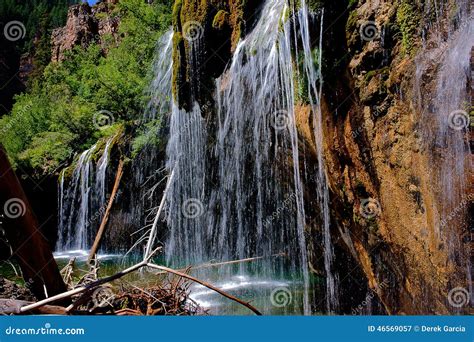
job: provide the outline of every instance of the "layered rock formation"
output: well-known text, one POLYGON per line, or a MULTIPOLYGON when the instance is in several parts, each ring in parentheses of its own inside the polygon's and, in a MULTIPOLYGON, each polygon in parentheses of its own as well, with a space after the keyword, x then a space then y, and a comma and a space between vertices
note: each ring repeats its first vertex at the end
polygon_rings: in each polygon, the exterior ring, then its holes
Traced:
POLYGON ((189 109, 192 101, 197 100, 202 106, 212 100, 212 94, 214 87, 213 80, 220 75, 229 61, 239 39, 249 31, 259 14, 258 8, 262 4, 262 0, 252 1, 219 0, 201 1, 187 1, 179 0, 175 2, 173 13, 173 23, 175 32, 174 39, 174 86, 173 90, 174 96, 178 99, 180 106, 189 109))
POLYGON ((93 42, 101 43, 104 35, 112 35, 113 39, 118 39, 118 34, 119 18, 112 14, 112 10, 117 1, 115 0, 111 0, 104 2, 100 2, 96 5, 92 7, 85 3, 72 6, 69 8, 66 26, 53 30, 51 39, 52 49, 52 61, 56 62, 64 60, 64 56, 65 52, 70 51, 73 47, 78 46, 87 47, 93 42))

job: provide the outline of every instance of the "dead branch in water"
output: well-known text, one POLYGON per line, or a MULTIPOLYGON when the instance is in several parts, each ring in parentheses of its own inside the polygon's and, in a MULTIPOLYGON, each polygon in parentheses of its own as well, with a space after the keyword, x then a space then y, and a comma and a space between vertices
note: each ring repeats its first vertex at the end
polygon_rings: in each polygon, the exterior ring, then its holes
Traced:
POLYGON ((144 257, 145 259, 150 255, 153 242, 155 238, 159 218, 164 207, 164 205, 166 201, 167 194, 171 185, 173 181, 175 171, 173 170, 168 180, 167 184, 163 193, 162 199, 157 213, 154 220, 151 231, 150 232, 147 244, 144 257))
MULTIPOLYGON (((208 268, 228 265, 235 264, 250 262, 251 262, 263 259, 277 257, 285 257, 288 255, 284 252, 267 256, 261 256, 242 259, 222 262, 216 263, 211 263, 211 262, 196 266, 189 266, 188 268, 184 269, 180 269, 177 271, 185 272, 183 271, 192 270, 203 269, 208 268)), ((154 273, 157 274, 165 274, 168 272, 163 271, 161 272, 154 273)))
POLYGON ((110 212, 112 208, 114 201, 123 173, 123 168, 124 164, 123 160, 120 160, 117 171, 114 185, 111 196, 108 203, 106 210, 92 247, 88 259, 88 263, 90 263, 96 253, 99 246, 109 218, 110 212))
MULTIPOLYGON (((22 300, 10 299, 0 299, 0 315, 15 315, 24 314, 21 310, 22 307, 33 304, 31 302, 22 300)), ((44 314, 64 315, 67 313, 65 308, 61 306, 45 305, 32 310, 28 313, 35 314, 41 314, 46 315, 44 314)))
POLYGON ((258 310, 249 303, 241 300, 219 289, 208 283, 186 274, 166 267, 157 265, 150 263, 149 262, 146 266, 167 272, 172 273, 200 284, 220 294, 225 297, 234 301, 246 307, 252 311, 257 315, 262 315, 258 310))
MULTIPOLYGON (((159 248, 158 248, 141 262, 134 265, 111 276, 92 282, 69 291, 42 300, 35 303, 22 306, 19 310, 20 313, 27 313, 59 300, 70 298, 73 296, 87 292, 88 294, 95 289, 104 284, 109 283, 144 267, 148 267, 176 275, 200 284, 246 307, 258 315, 262 314, 254 307, 250 304, 239 299, 221 290, 210 284, 182 272, 165 267, 150 263, 150 260, 159 248)), ((69 312, 77 306, 73 304, 66 309, 66 312, 69 312)))

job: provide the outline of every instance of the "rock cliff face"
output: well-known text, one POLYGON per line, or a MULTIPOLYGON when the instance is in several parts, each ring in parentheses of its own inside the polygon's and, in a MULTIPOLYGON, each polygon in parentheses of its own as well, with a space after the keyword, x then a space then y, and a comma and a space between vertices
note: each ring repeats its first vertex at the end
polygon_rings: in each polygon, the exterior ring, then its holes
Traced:
POLYGON ((85 3, 75 5, 70 7, 68 13, 66 26, 56 29, 52 33, 51 43, 52 45, 52 61, 55 62, 64 60, 64 53, 76 46, 86 47, 93 42, 101 42, 104 35, 109 34, 116 39, 118 39, 118 34, 119 18, 112 15, 112 10, 114 6, 118 1, 114 0, 110 0, 105 2, 100 2, 96 5, 92 7, 85 3))
MULTIPOLYGON (((453 205, 445 211, 458 213, 449 224, 450 233, 457 237, 455 242, 440 236, 439 227, 444 227, 442 209, 446 203, 438 176, 434 175, 437 163, 443 163, 445 151, 438 151, 436 155, 426 136, 426 113, 431 107, 420 103, 420 97, 435 97, 435 82, 442 58, 427 58, 439 49, 442 57, 446 53, 439 41, 447 41, 448 33, 459 27, 459 17, 454 14, 458 9, 453 1, 445 1, 435 26, 436 11, 407 0, 393 1, 366 0, 358 2, 308 1, 314 10, 325 7, 323 90, 324 152, 331 195, 331 233, 336 255, 335 268, 339 280, 342 312, 350 312, 357 303, 358 294, 369 289, 377 294, 379 303, 376 313, 407 314, 449 313, 456 310, 448 301, 448 293, 455 287, 470 288, 466 279, 470 245, 468 214, 472 204, 472 170, 466 170, 468 186, 461 188, 453 205), (437 41, 432 36, 443 37, 437 41)), ((217 1, 177 0, 175 7, 174 93, 181 106, 189 108, 194 100, 203 106, 208 100, 207 92, 212 92, 213 79, 222 73, 238 40, 250 29, 253 16, 266 15, 258 12, 258 4, 245 1, 217 1), (193 50, 187 39, 190 21, 199 32, 199 52, 193 50), (196 91, 196 79, 205 86, 196 91), (199 60, 198 74, 194 71, 199 60)), ((314 149, 309 109, 303 105, 296 109, 299 134, 307 149, 314 149)), ((322 273, 320 240, 312 238, 308 248, 312 253, 312 271, 322 273)), ((321 236, 317 227, 308 227, 309 236, 321 236)), ((314 191, 309 181, 304 195, 310 199, 314 191)), ((315 163, 310 152, 302 158, 305 163, 315 163)))
POLYGON ((174 86, 173 90, 174 96, 178 99, 180 106, 189 109, 192 101, 198 101, 202 106, 212 100, 212 94, 214 87, 214 79, 220 75, 229 61, 240 37, 250 30, 253 24, 258 17, 261 0, 250 1, 230 0, 214 0, 198 1, 176 0, 173 11, 173 23, 175 31, 174 40, 174 86))
MULTIPOLYGON (((425 9, 406 1, 397 3, 373 1, 363 1, 350 13, 346 26, 346 33, 349 57, 347 83, 352 86, 346 91, 347 97, 328 105, 326 116, 327 131, 325 138, 329 177, 336 207, 335 214, 339 229, 350 232, 352 245, 357 253, 357 258, 372 288, 377 291, 388 313, 445 313, 454 309, 447 302, 447 293, 456 286, 467 287, 466 272, 469 248, 468 228, 466 221, 468 204, 464 206, 462 199, 470 198, 472 205, 472 187, 454 188, 450 191, 461 191, 457 202, 463 207, 460 215, 449 225, 458 240, 456 244, 457 253, 454 257, 447 241, 439 236, 438 227, 443 226, 441 210, 448 200, 442 189, 443 180, 436 176, 436 168, 447 161, 433 157, 434 149, 425 133, 428 119, 418 101, 422 98, 429 103, 436 95, 436 76, 441 68, 440 64, 446 51, 441 51, 438 59, 428 60, 432 50, 443 48, 429 35, 441 35, 447 37, 454 24, 456 7, 453 3, 446 3, 446 13, 451 13, 452 18, 444 18, 434 30, 427 29, 432 18, 422 18, 425 9), (377 214, 368 220, 360 211, 369 198, 377 214), (338 103, 345 99, 351 102, 346 109, 340 108, 338 103), (426 47, 421 46, 422 34, 429 36, 426 47)), ((435 153, 445 154, 447 149, 442 148, 435 153)), ((459 204, 451 204, 450 212, 459 204)), ((436 109, 430 109, 431 116, 436 109)), ((434 8, 429 13, 434 14, 434 8)))

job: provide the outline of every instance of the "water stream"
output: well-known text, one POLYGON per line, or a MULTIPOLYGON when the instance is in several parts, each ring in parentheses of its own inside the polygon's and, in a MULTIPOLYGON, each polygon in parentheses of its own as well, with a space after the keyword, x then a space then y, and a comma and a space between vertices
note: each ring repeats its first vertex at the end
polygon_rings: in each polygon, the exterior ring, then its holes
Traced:
MULTIPOLYGON (((293 49, 300 44, 305 67, 302 71, 310 83, 308 91, 309 104, 313 110, 319 155, 318 184, 317 192, 324 223, 327 271, 331 272, 332 252, 329 233, 328 195, 322 156, 322 136, 320 110, 321 73, 313 67, 320 64, 310 46, 308 10, 303 0, 294 21, 284 17, 292 11, 283 0, 267 1, 253 31, 238 43, 230 66, 216 82, 217 124, 207 126, 197 105, 188 113, 175 107, 172 113, 169 142, 167 151, 169 172, 176 172, 168 198, 169 208, 168 224, 171 234, 165 244, 168 261, 174 266, 241 259, 285 253, 287 257, 276 262, 270 258, 246 265, 223 267, 211 274, 205 270, 198 273, 202 279, 213 279, 232 289, 259 287, 264 309, 272 313, 276 306, 270 301, 275 295, 274 290, 292 294, 298 304, 281 309, 287 313, 310 314, 310 280, 305 233, 305 216, 295 115, 296 91, 293 49)), ((327 306, 336 307, 334 278, 329 276, 330 296, 327 306)), ((195 300, 209 302, 205 292, 200 292, 195 300)), ((191 50, 197 53, 200 45, 198 41, 191 50)))
MULTIPOLYGON (((310 314, 313 277, 309 274, 305 232, 306 226, 295 111, 297 88, 295 76, 307 80, 307 104, 312 111, 319 165, 316 171, 318 204, 323 227, 328 294, 328 312, 337 308, 336 283, 331 271, 333 255, 329 227, 328 191, 324 171, 320 101, 322 80, 321 73, 322 37, 316 54, 311 43, 309 31, 310 15, 304 0, 295 16, 285 0, 266 1, 260 18, 251 32, 239 42, 230 65, 216 83, 215 103, 217 116, 211 121, 205 120, 197 103, 189 113, 179 108, 171 100, 172 48, 172 31, 167 33, 158 41, 153 71, 155 76, 149 88, 150 101, 144 112, 143 123, 159 120, 169 127, 167 170, 176 173, 167 200, 169 234, 164 244, 167 263, 175 267, 256 257, 257 261, 195 271, 197 275, 248 299, 258 298, 265 313, 310 314), (295 65, 295 55, 303 63, 301 69, 295 65), (284 305, 278 304, 281 299, 290 301, 284 305)), ((111 138, 97 164, 92 159, 96 145, 81 154, 70 178, 63 171, 59 186, 59 236, 56 256, 63 259, 70 256, 85 257, 101 218, 93 216, 106 201, 107 187, 107 168, 110 161, 111 138)), ((141 189, 156 171, 159 163, 154 148, 146 148, 134 164, 136 186, 141 189)), ((228 303, 197 287, 194 299, 215 313, 233 312, 228 303)), ((199 68, 202 43, 198 40, 191 42, 190 58, 193 71, 199 68)), ((134 221, 143 216, 144 207, 137 204, 130 211, 134 221)), ((200 92, 199 78, 191 76, 193 93, 200 92)), ((131 202, 142 203, 143 193, 140 189, 135 197, 131 202)), ((314 14, 323 28, 323 14, 314 14)))
POLYGON ((472 161, 469 140, 469 113, 471 109, 471 95, 467 87, 467 82, 471 75, 470 65, 471 49, 474 45, 474 16, 469 11, 469 2, 462 0, 458 2, 457 13, 453 15, 455 24, 447 28, 447 35, 443 37, 440 23, 431 38, 430 45, 436 47, 432 49, 425 47, 417 59, 416 88, 418 95, 417 102, 423 114, 422 127, 422 146, 430 152, 430 176, 434 184, 439 186, 432 188, 438 200, 434 208, 436 219, 434 226, 436 238, 445 244, 450 260, 466 270, 467 284, 472 287, 470 256, 465 253, 465 244, 462 239, 462 229, 467 223, 459 220, 468 209, 469 178, 472 173, 472 161), (433 65, 439 65, 434 74, 432 90, 425 95, 419 85, 433 65))
POLYGON ((94 145, 89 149, 83 152, 79 157, 70 179, 66 179, 66 173, 67 169, 63 170, 60 176, 58 192, 59 204, 59 233, 56 250, 61 252, 73 250, 78 251, 84 251, 91 247, 96 232, 99 226, 104 213, 107 200, 107 169, 109 162, 110 149, 113 137, 107 140, 102 154, 96 165, 92 159, 93 154, 96 153, 97 145, 94 145))

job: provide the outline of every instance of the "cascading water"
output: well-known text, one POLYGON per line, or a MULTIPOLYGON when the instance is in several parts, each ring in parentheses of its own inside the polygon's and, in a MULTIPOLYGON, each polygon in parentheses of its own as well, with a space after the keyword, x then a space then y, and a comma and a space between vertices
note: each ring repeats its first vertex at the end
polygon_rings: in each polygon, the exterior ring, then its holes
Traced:
MULTIPOLYGON (((96 153, 97 145, 82 153, 70 179, 65 178, 66 169, 62 172, 59 182, 58 198, 59 218, 59 235, 56 249, 62 252, 74 250, 79 250, 86 254, 94 239, 96 230, 100 224, 108 202, 107 195, 109 190, 107 175, 109 170, 110 156, 112 145, 116 137, 114 136, 106 140, 102 155, 96 163, 90 159, 96 153)), ((156 57, 153 64, 153 80, 146 92, 150 99, 143 115, 141 122, 145 127, 145 132, 150 135, 157 133, 155 129, 150 129, 146 125, 155 121, 161 122, 169 112, 171 108, 172 30, 168 30, 158 41, 156 49, 156 57)), ((141 226, 147 209, 155 203, 154 199, 150 200, 145 185, 155 175, 161 161, 154 146, 145 146, 138 157, 134 159, 132 174, 134 178, 131 184, 132 189, 127 200, 132 204, 122 209, 118 224, 130 224, 135 227, 141 226)))
POLYGON ((469 129, 469 113, 471 106, 471 100, 467 85, 470 74, 470 65, 471 49, 474 45, 474 16, 469 10, 469 2, 461 0, 457 5, 456 26, 448 28, 447 38, 441 35, 440 23, 434 33, 430 44, 438 47, 433 49, 425 48, 417 59, 417 79, 418 103, 423 114, 423 130, 422 134, 423 146, 430 152, 431 171, 430 177, 437 186, 434 190, 438 199, 438 205, 434 208, 437 216, 434 226, 437 239, 445 243, 451 260, 463 268, 467 268, 467 283, 472 286, 471 271, 469 256, 464 253, 465 248, 462 239, 462 234, 457 229, 468 222, 456 222, 467 209, 469 186, 469 177, 472 170, 471 154, 468 135, 469 129), (434 75, 432 90, 425 95, 419 86, 429 67, 440 64, 434 75))
POLYGON ((319 204, 319 210, 323 227, 324 262, 326 274, 326 287, 327 291, 326 300, 326 304, 328 313, 334 312, 338 307, 338 302, 337 279, 332 270, 334 255, 330 231, 329 195, 329 191, 325 173, 325 167, 323 155, 323 138, 322 119, 321 100, 323 80, 322 73, 322 55, 324 12, 322 13, 320 21, 320 32, 317 62, 317 68, 314 67, 314 59, 310 45, 309 23, 308 12, 303 1, 303 10, 298 12, 298 19, 304 56, 303 62, 305 75, 308 79, 308 97, 312 107, 313 117, 314 136, 316 141, 316 145, 318 160, 318 168, 316 174, 316 181, 317 189, 316 193, 319 204))
POLYGON ((152 72, 154 76, 149 88, 147 92, 150 98, 143 116, 144 121, 147 122, 161 117, 165 114, 169 113, 171 109, 171 100, 172 96, 171 92, 172 62, 172 45, 173 31, 169 30, 158 41, 156 49, 156 57, 153 64, 152 72))
MULTIPOLYGON (((161 195, 155 186, 164 176, 163 155, 160 155, 156 144, 146 144, 133 161, 133 178, 130 188, 130 205, 123 209, 122 213, 134 228, 146 226, 152 222, 156 214, 155 210, 160 200, 161 195)), ((148 140, 153 142, 158 136, 165 141, 167 134, 163 129, 166 125, 171 112, 172 96, 172 86, 171 82, 173 61, 172 56, 172 44, 173 32, 171 28, 158 40, 152 69, 153 79, 146 92, 149 99, 140 121, 148 140)))
POLYGON ((98 228, 106 203, 107 183, 106 179, 110 153, 110 148, 112 143, 113 137, 108 139, 105 145, 104 151, 96 166, 92 160, 92 156, 98 147, 95 145, 81 154, 78 160, 70 181, 65 179, 65 170, 61 173, 59 187, 59 235, 56 250, 61 252, 73 250, 80 251, 87 250, 92 244, 94 237, 94 232, 98 228))
POLYGON ((72 178, 68 186, 65 186, 65 171, 62 172, 60 183, 59 195, 60 201, 59 226, 59 236, 57 250, 77 249, 78 250, 86 248, 85 231, 86 233, 85 225, 89 210, 90 175, 92 166, 90 160, 91 155, 95 149, 95 145, 82 153, 77 161, 77 165, 73 172, 72 178))
MULTIPOLYGON (((267 257, 284 252, 288 258, 281 263, 266 259, 220 273, 219 279, 226 278, 233 280, 222 285, 231 288, 251 282, 249 277, 258 267, 261 287, 263 282, 271 287, 287 287, 292 291, 302 291, 295 313, 310 313, 310 284, 305 234, 305 214, 298 148, 298 139, 295 116, 296 90, 294 78, 298 71, 294 67, 292 49, 301 42, 304 67, 302 72, 309 81, 308 98, 315 118, 314 125, 319 157, 318 182, 317 190, 322 218, 326 251, 325 263, 328 274, 328 310, 336 307, 335 280, 331 274, 332 248, 329 233, 328 193, 322 156, 322 136, 320 102, 321 71, 314 69, 322 60, 315 60, 310 44, 308 10, 303 0, 293 22, 284 18, 291 10, 284 0, 267 1, 253 31, 238 44, 231 65, 216 82, 217 132, 207 130, 198 105, 189 113, 175 107, 172 114, 168 150, 168 168, 175 176, 168 195, 170 236, 166 244, 166 254, 170 263, 176 260, 181 267, 184 262, 195 264, 213 260, 223 261, 253 257, 267 257), (283 276, 285 272, 291 273, 291 282, 283 276)), ((200 48, 198 43, 191 51, 200 48)))
POLYGON ((107 169, 109 162, 110 150, 113 139, 108 139, 105 146, 104 152, 97 165, 97 169, 96 186, 95 190, 99 197, 99 204, 102 208, 106 203, 106 185, 107 169))

